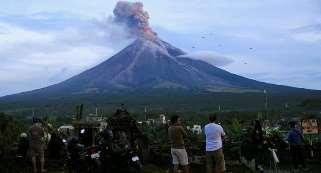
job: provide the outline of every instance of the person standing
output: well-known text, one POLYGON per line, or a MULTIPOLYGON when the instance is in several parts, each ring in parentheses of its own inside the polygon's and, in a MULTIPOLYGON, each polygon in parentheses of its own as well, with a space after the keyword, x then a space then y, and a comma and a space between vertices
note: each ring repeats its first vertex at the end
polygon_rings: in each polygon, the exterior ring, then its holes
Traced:
POLYGON ((301 131, 298 126, 297 122, 292 121, 291 123, 290 121, 290 128, 291 128, 288 134, 288 138, 287 139, 289 143, 290 147, 290 151, 292 159, 292 162, 296 173, 298 171, 299 165, 301 165, 305 171, 307 169, 306 166, 304 158, 304 153, 303 149, 304 145, 304 140, 303 135, 301 131))
POLYGON ((261 124, 259 120, 255 120, 255 123, 254 128, 252 132, 251 137, 253 144, 254 155, 255 161, 255 167, 259 172, 263 172, 264 171, 262 166, 263 158, 263 151, 264 153, 263 146, 263 132, 261 124))
POLYGON ((221 173, 225 172, 225 163, 223 151, 222 146, 223 148, 223 142, 222 142, 225 135, 225 133, 222 127, 218 124, 216 124, 217 116, 213 114, 209 116, 209 124, 205 125, 204 129, 206 138, 206 159, 207 163, 206 165, 207 173, 221 173))
POLYGON ((172 162, 174 166, 174 173, 178 173, 179 171, 178 169, 180 164, 183 167, 184 173, 189 173, 188 158, 188 156, 185 148, 184 139, 187 135, 181 124, 181 120, 179 116, 178 115, 174 115, 176 116, 171 117, 171 125, 168 130, 168 135, 171 142, 171 148, 172 162))
POLYGON ((41 157, 40 158, 40 162, 41 170, 42 173, 47 171, 44 168, 45 159, 44 158, 44 144, 43 139, 44 135, 44 131, 38 118, 33 118, 33 124, 30 129, 30 142, 29 146, 33 168, 33 172, 36 173, 37 173, 37 156, 41 157))

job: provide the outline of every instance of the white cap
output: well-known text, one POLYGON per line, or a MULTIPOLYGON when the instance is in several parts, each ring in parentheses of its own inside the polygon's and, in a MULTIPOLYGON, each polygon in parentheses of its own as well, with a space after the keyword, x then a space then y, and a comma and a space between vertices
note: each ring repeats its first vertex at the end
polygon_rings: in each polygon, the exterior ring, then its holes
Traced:
POLYGON ((24 138, 27 137, 27 134, 25 133, 21 133, 20 136, 20 137, 24 138))

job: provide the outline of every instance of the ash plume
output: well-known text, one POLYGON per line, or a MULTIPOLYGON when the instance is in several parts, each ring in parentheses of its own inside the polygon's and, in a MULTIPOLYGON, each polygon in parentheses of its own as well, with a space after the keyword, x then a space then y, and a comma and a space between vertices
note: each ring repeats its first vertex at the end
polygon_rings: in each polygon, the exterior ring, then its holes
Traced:
POLYGON ((151 39, 156 37, 156 34, 149 25, 149 16, 148 12, 143 10, 143 5, 141 2, 137 2, 119 1, 113 11, 115 17, 114 18, 114 22, 117 23, 121 24, 125 24, 125 25, 129 31, 131 36, 139 37, 143 36, 144 37, 151 38, 151 39))

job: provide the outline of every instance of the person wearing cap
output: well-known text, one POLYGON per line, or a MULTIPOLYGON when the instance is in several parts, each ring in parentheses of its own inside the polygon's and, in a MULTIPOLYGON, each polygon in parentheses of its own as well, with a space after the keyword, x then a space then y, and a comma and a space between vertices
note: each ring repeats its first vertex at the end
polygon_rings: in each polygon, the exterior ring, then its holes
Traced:
POLYGON ((27 153, 29 146, 29 142, 27 133, 21 133, 19 138, 18 149, 18 154, 21 158, 25 159, 27 155, 27 153))
POLYGON ((33 118, 33 124, 30 129, 29 131, 30 133, 30 142, 29 146, 32 164, 33 166, 33 172, 35 173, 39 172, 37 170, 37 155, 40 159, 40 163, 41 173, 46 172, 46 170, 44 168, 45 159, 44 158, 44 144, 43 139, 44 135, 44 131, 41 124, 39 119, 35 118, 33 118))

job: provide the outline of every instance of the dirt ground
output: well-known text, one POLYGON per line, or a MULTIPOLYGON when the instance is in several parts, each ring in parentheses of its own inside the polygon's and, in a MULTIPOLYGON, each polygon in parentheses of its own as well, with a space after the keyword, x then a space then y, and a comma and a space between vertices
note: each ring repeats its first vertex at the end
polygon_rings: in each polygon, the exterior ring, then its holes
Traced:
MULTIPOLYGON (((160 167, 156 165, 150 164, 146 164, 148 165, 144 165, 142 173, 171 173, 171 168, 165 167, 164 166, 160 167)), ((252 173, 254 172, 244 166, 240 165, 227 165, 227 173, 252 173)), ((289 173, 293 172, 291 164, 285 164, 278 166, 277 170, 266 170, 263 172, 268 173, 289 173)), ((47 173, 68 173, 68 172, 64 167, 63 165, 54 165, 56 166, 47 165, 47 173)), ((16 171, 2 172, 1 170, 1 173, 31 173, 31 165, 17 165, 17 169, 16 171)), ((308 171, 298 171, 301 173, 320 173, 321 168, 321 164, 319 163, 312 163, 314 164, 309 164, 307 165, 309 169, 308 171)), ((200 173, 205 172, 205 166, 203 165, 191 165, 191 173, 200 173)))
MULTIPOLYGON (((171 172, 170 168, 162 168, 152 164, 147 164, 149 165, 144 165, 142 172, 143 173, 171 173, 171 172)), ((243 166, 232 166, 234 167, 230 167, 226 168, 228 169, 227 173, 251 173, 253 172, 243 166)), ((68 173, 68 172, 63 166, 59 168, 55 168, 47 167, 47 173, 68 173)), ((201 173, 205 172, 205 168, 202 166, 191 166, 191 173, 201 173)), ((26 166, 25 168, 20 168, 19 171, 13 171, 16 173, 32 173, 32 170, 30 166, 26 166)), ((9 173, 13 173, 11 170, 10 172, 6 172, 9 173)))

